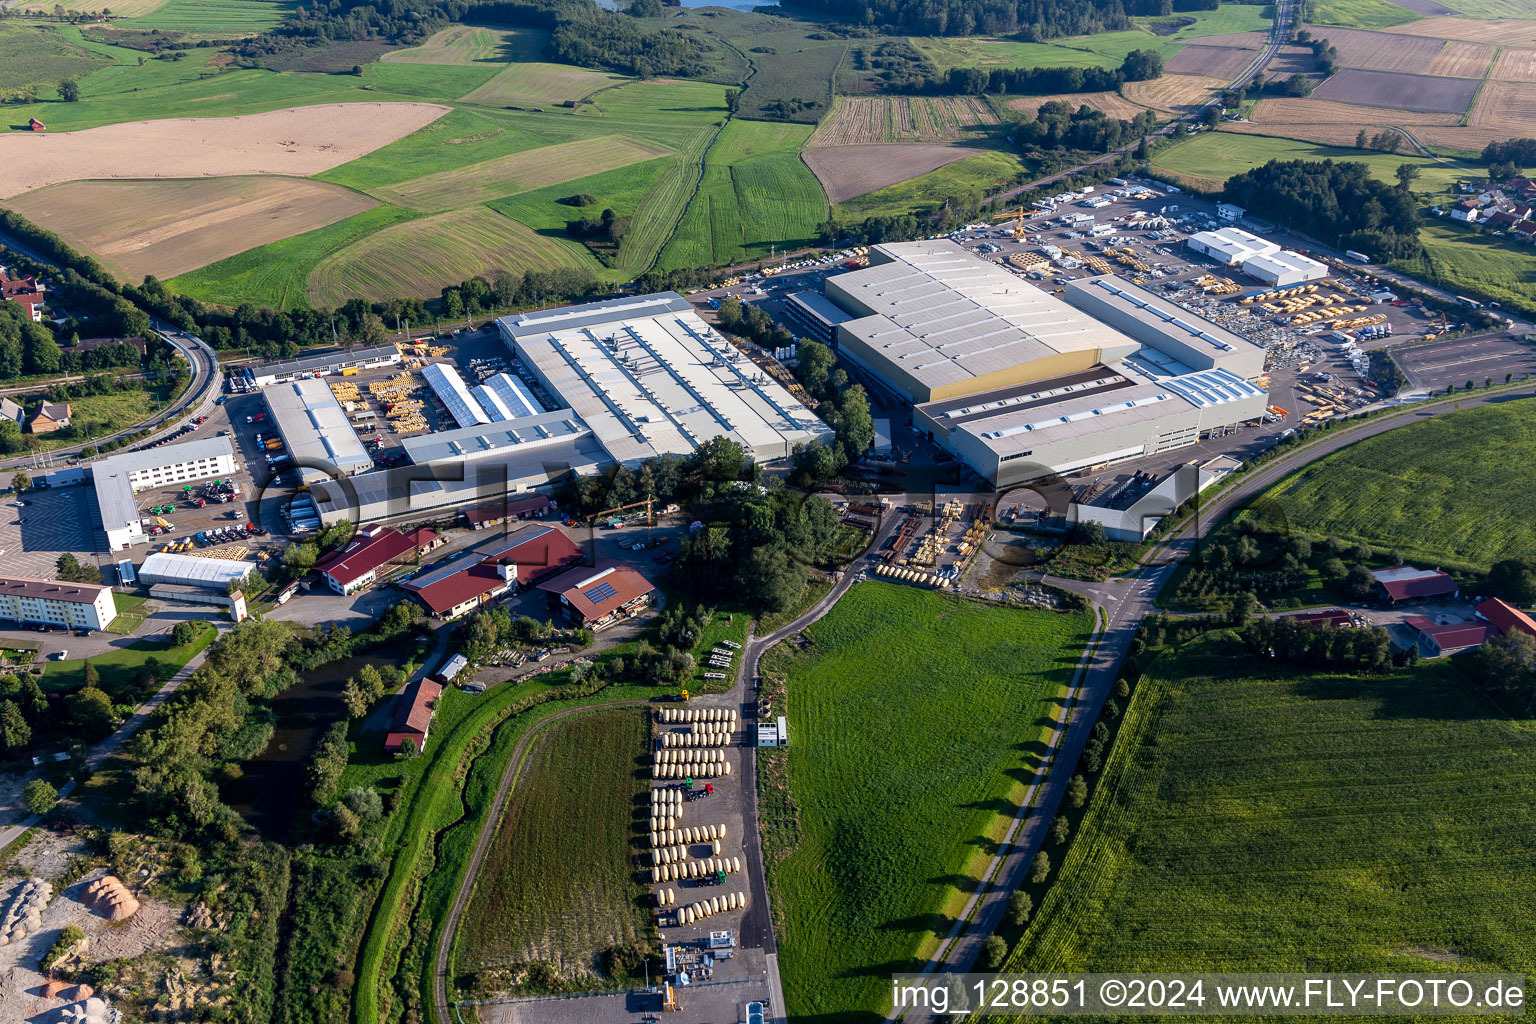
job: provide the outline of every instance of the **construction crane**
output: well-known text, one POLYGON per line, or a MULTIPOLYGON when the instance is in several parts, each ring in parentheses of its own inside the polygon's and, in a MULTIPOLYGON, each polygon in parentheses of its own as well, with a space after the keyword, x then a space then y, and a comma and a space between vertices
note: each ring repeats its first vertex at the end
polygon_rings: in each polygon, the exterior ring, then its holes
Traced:
POLYGON ((1021 205, 1015 212, 1015 222, 1013 230, 1013 237, 1018 241, 1022 241, 1025 236, 1024 224, 1025 208, 1021 205))
POLYGON ((591 524, 595 525, 608 521, 617 523, 617 519, 610 521, 609 517, 621 514, 627 510, 642 507, 646 510, 647 541, 650 541, 655 522, 653 507, 654 503, 654 496, 649 494, 645 499, 615 507, 595 514, 591 518, 591 524))

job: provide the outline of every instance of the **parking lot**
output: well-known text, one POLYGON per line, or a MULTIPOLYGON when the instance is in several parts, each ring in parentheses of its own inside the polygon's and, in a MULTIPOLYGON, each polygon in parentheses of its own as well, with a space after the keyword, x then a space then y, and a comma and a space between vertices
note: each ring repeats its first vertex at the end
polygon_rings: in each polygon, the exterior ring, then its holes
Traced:
POLYGON ((1468 337, 1403 346, 1394 346, 1391 351, 1392 356, 1415 387, 1438 390, 1451 386, 1463 388, 1470 379, 1480 388, 1488 379, 1501 383, 1507 373, 1518 378, 1536 372, 1536 347, 1512 335, 1499 335, 1468 337))
POLYGON ((97 554, 105 537, 92 528, 94 495, 88 486, 72 486, 63 488, 28 491, 24 497, 25 507, 17 507, 15 497, 7 503, 0 518, 0 552, 8 574, 34 578, 53 578, 57 573, 57 560, 64 552, 73 553, 83 561, 93 563, 108 560, 97 554))

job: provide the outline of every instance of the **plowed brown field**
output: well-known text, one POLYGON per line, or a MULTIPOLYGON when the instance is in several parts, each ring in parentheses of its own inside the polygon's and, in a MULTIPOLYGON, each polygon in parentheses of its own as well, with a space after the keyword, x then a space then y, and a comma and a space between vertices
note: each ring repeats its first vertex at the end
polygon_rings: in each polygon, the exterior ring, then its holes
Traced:
POLYGON ((1384 124, 1413 125, 1439 125, 1446 126, 1460 124, 1460 115, 1453 113, 1423 112, 1359 105, 1316 99, 1275 98, 1262 100, 1256 106, 1250 119, 1260 124, 1323 124, 1380 125, 1384 124))
POLYGON ((425 126, 449 111, 447 106, 424 103, 346 103, 319 105, 224 118, 180 118, 124 123, 81 131, 40 134, 17 132, 0 134, 0 199, 67 180, 178 178, 256 174, 313 175, 358 158, 425 126))
POLYGON ((346 188, 300 178, 265 176, 181 180, 68 182, 28 193, 8 202, 18 212, 101 259, 124 280, 138 281, 150 273, 165 280, 246 250, 330 224, 378 205, 374 199, 346 188))
POLYGON ((1326 38, 1338 52, 1338 63, 1341 67, 1412 73, 1422 73, 1443 47, 1443 40, 1416 35, 1395 35, 1379 32, 1320 26, 1308 26, 1315 37, 1326 38))
POLYGON ((954 146, 918 145, 853 145, 804 150, 801 157, 821 183, 831 204, 836 204, 919 176, 980 152, 975 149, 954 146))
POLYGON ((1231 80, 1245 70, 1258 56, 1257 51, 1239 48, 1198 45, 1189 45, 1165 63, 1165 71, 1170 74, 1211 76, 1231 80))

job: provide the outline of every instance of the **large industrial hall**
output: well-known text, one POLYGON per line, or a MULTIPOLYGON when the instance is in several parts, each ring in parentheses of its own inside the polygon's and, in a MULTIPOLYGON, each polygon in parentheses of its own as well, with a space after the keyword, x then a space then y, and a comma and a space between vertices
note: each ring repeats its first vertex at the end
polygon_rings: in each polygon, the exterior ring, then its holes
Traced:
POLYGON ((1193 445, 1206 432, 1264 416, 1268 394, 1254 382, 1263 372, 1262 348, 1121 278, 1107 275, 1071 281, 1058 297, 945 239, 874 246, 870 267, 828 279, 825 296, 855 318, 836 325, 838 353, 888 391, 914 403, 914 423, 997 487, 1193 445))

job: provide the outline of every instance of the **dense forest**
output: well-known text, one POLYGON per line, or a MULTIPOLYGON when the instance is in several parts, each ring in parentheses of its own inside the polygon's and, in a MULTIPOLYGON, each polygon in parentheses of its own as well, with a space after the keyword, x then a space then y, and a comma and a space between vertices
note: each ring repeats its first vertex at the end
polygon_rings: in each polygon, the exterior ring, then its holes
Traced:
POLYGON ((546 55, 552 60, 642 76, 659 75, 697 76, 705 71, 704 45, 681 34, 647 29, 633 18, 602 9, 590 0, 496 0, 480 4, 454 0, 329 0, 316 3, 299 5, 285 22, 234 47, 235 56, 244 63, 282 68, 297 67, 318 71, 328 66, 325 54, 335 51, 329 66, 350 66, 360 46, 413 46, 443 27, 460 22, 540 28, 551 33, 546 55))
POLYGON ((1075 108, 1068 101, 1056 100, 1041 106, 1034 119, 1018 125, 1012 134, 1015 141, 1025 149, 1064 149, 1106 153, 1129 145, 1145 136, 1156 124, 1157 116, 1150 111, 1145 111, 1130 121, 1112 118, 1085 105, 1075 108))
POLYGON ((785 0, 785 6, 823 15, 828 15, 892 33, 947 36, 1015 34, 1024 42, 1131 28, 1130 17, 1216 9, 1219 0, 785 0))
POLYGON ((1118 69, 1066 67, 1020 68, 993 68, 955 67, 945 74, 920 84, 916 91, 966 95, 1004 94, 1041 95, 1059 93, 1114 91, 1127 82, 1151 80, 1162 76, 1163 59, 1152 50, 1133 50, 1118 69))
POLYGON ((1393 258, 1410 258, 1422 251, 1418 237, 1419 216, 1412 192, 1374 179, 1365 163, 1324 161, 1275 161, 1229 178, 1222 197, 1284 227, 1300 231, 1320 240, 1393 258))

